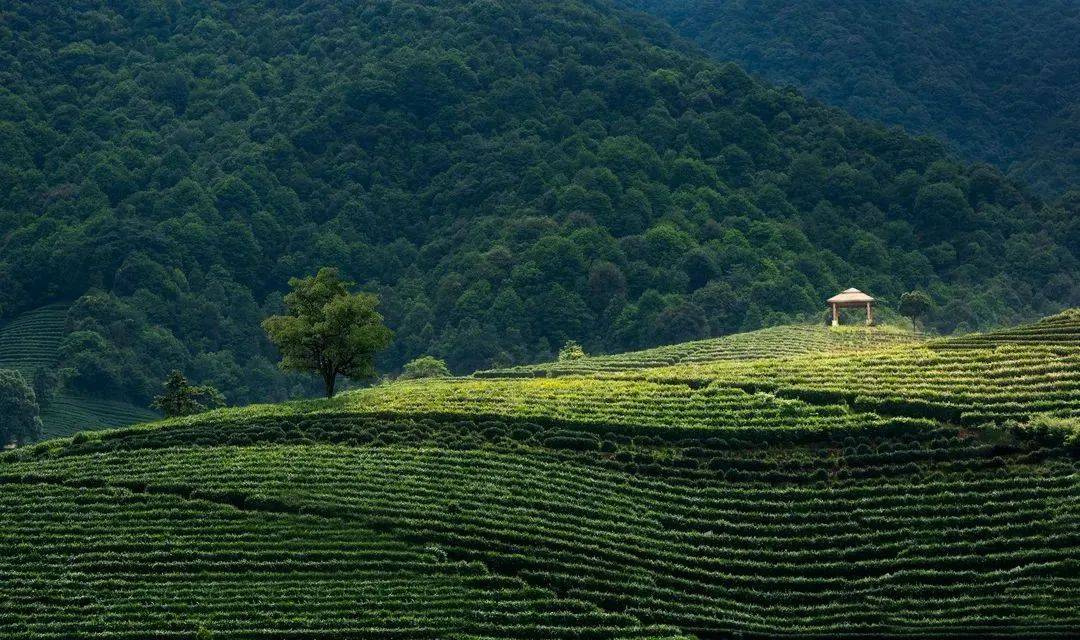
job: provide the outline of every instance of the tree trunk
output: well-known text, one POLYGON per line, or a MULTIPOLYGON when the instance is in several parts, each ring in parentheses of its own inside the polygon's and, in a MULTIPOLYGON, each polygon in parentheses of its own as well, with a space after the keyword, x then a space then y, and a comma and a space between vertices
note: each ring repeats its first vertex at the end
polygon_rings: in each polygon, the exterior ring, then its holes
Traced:
POLYGON ((336 372, 323 373, 326 396, 328 399, 333 397, 335 392, 336 376, 336 372))

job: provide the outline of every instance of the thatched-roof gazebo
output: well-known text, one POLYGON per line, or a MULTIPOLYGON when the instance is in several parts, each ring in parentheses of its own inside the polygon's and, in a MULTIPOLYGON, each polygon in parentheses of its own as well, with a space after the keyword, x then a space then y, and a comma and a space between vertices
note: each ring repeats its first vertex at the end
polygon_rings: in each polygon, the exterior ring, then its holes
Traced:
POLYGON ((839 308, 861 307, 865 306, 866 312, 866 325, 873 325, 873 308, 874 298, 854 288, 850 288, 828 299, 827 302, 831 307, 832 313, 832 326, 839 326, 839 308))

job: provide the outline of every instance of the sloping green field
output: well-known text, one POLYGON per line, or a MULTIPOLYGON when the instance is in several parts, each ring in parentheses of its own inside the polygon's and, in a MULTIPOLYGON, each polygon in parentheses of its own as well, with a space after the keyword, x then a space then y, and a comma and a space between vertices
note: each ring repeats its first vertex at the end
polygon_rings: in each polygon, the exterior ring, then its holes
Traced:
POLYGON ((1080 442, 1077 347, 1069 337, 1080 317, 1067 315, 1030 328, 925 344, 886 344, 784 357, 728 359, 550 378, 461 379, 391 384, 319 401, 250 407, 55 440, 0 456, 0 531, 9 552, 0 556, 0 574, 9 586, 0 597, 0 638, 190 638, 203 629, 215 638, 793 638, 1073 638, 1080 627, 1080 442))
MULTIPOLYGON (((58 357, 57 350, 63 337, 67 306, 63 304, 54 304, 25 313, 0 328, 0 369, 14 369, 20 371, 29 383, 38 367, 56 367, 58 357)), ((47 438, 65 436, 81 431, 122 426, 157 419, 160 415, 150 410, 127 403, 83 397, 60 390, 56 395, 51 404, 42 411, 43 436, 47 438)))
POLYGON ((831 327, 812 325, 784 325, 750 332, 728 335, 723 337, 665 346, 629 353, 589 357, 573 360, 522 366, 505 369, 477 372, 476 377, 512 377, 586 375, 602 372, 621 371, 693 363, 787 357, 796 355, 854 351, 894 344, 908 344, 918 342, 910 333, 892 326, 872 327, 847 326, 831 327))

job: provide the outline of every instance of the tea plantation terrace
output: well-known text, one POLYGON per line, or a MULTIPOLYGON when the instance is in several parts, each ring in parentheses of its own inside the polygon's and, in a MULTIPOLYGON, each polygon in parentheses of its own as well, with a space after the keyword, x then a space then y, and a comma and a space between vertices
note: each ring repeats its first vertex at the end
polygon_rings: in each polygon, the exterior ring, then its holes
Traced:
POLYGON ((0 638, 144 637, 287 638, 1073 638, 1080 621, 1080 474, 1076 345, 1068 337, 1080 322, 1075 312, 1015 330, 923 344, 901 339, 781 357, 723 359, 547 376, 456 379, 389 384, 321 401, 247 407, 55 440, 0 455, 0 534, 9 552, 0 556, 4 585, 0 638))

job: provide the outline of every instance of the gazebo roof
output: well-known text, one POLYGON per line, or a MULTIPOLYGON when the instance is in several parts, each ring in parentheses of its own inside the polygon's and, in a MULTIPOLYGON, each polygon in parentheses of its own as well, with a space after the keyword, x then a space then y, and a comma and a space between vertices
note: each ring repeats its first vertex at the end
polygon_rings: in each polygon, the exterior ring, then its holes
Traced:
POLYGON ((826 303, 833 304, 861 304, 874 302, 874 298, 854 288, 850 288, 828 299, 826 303))

